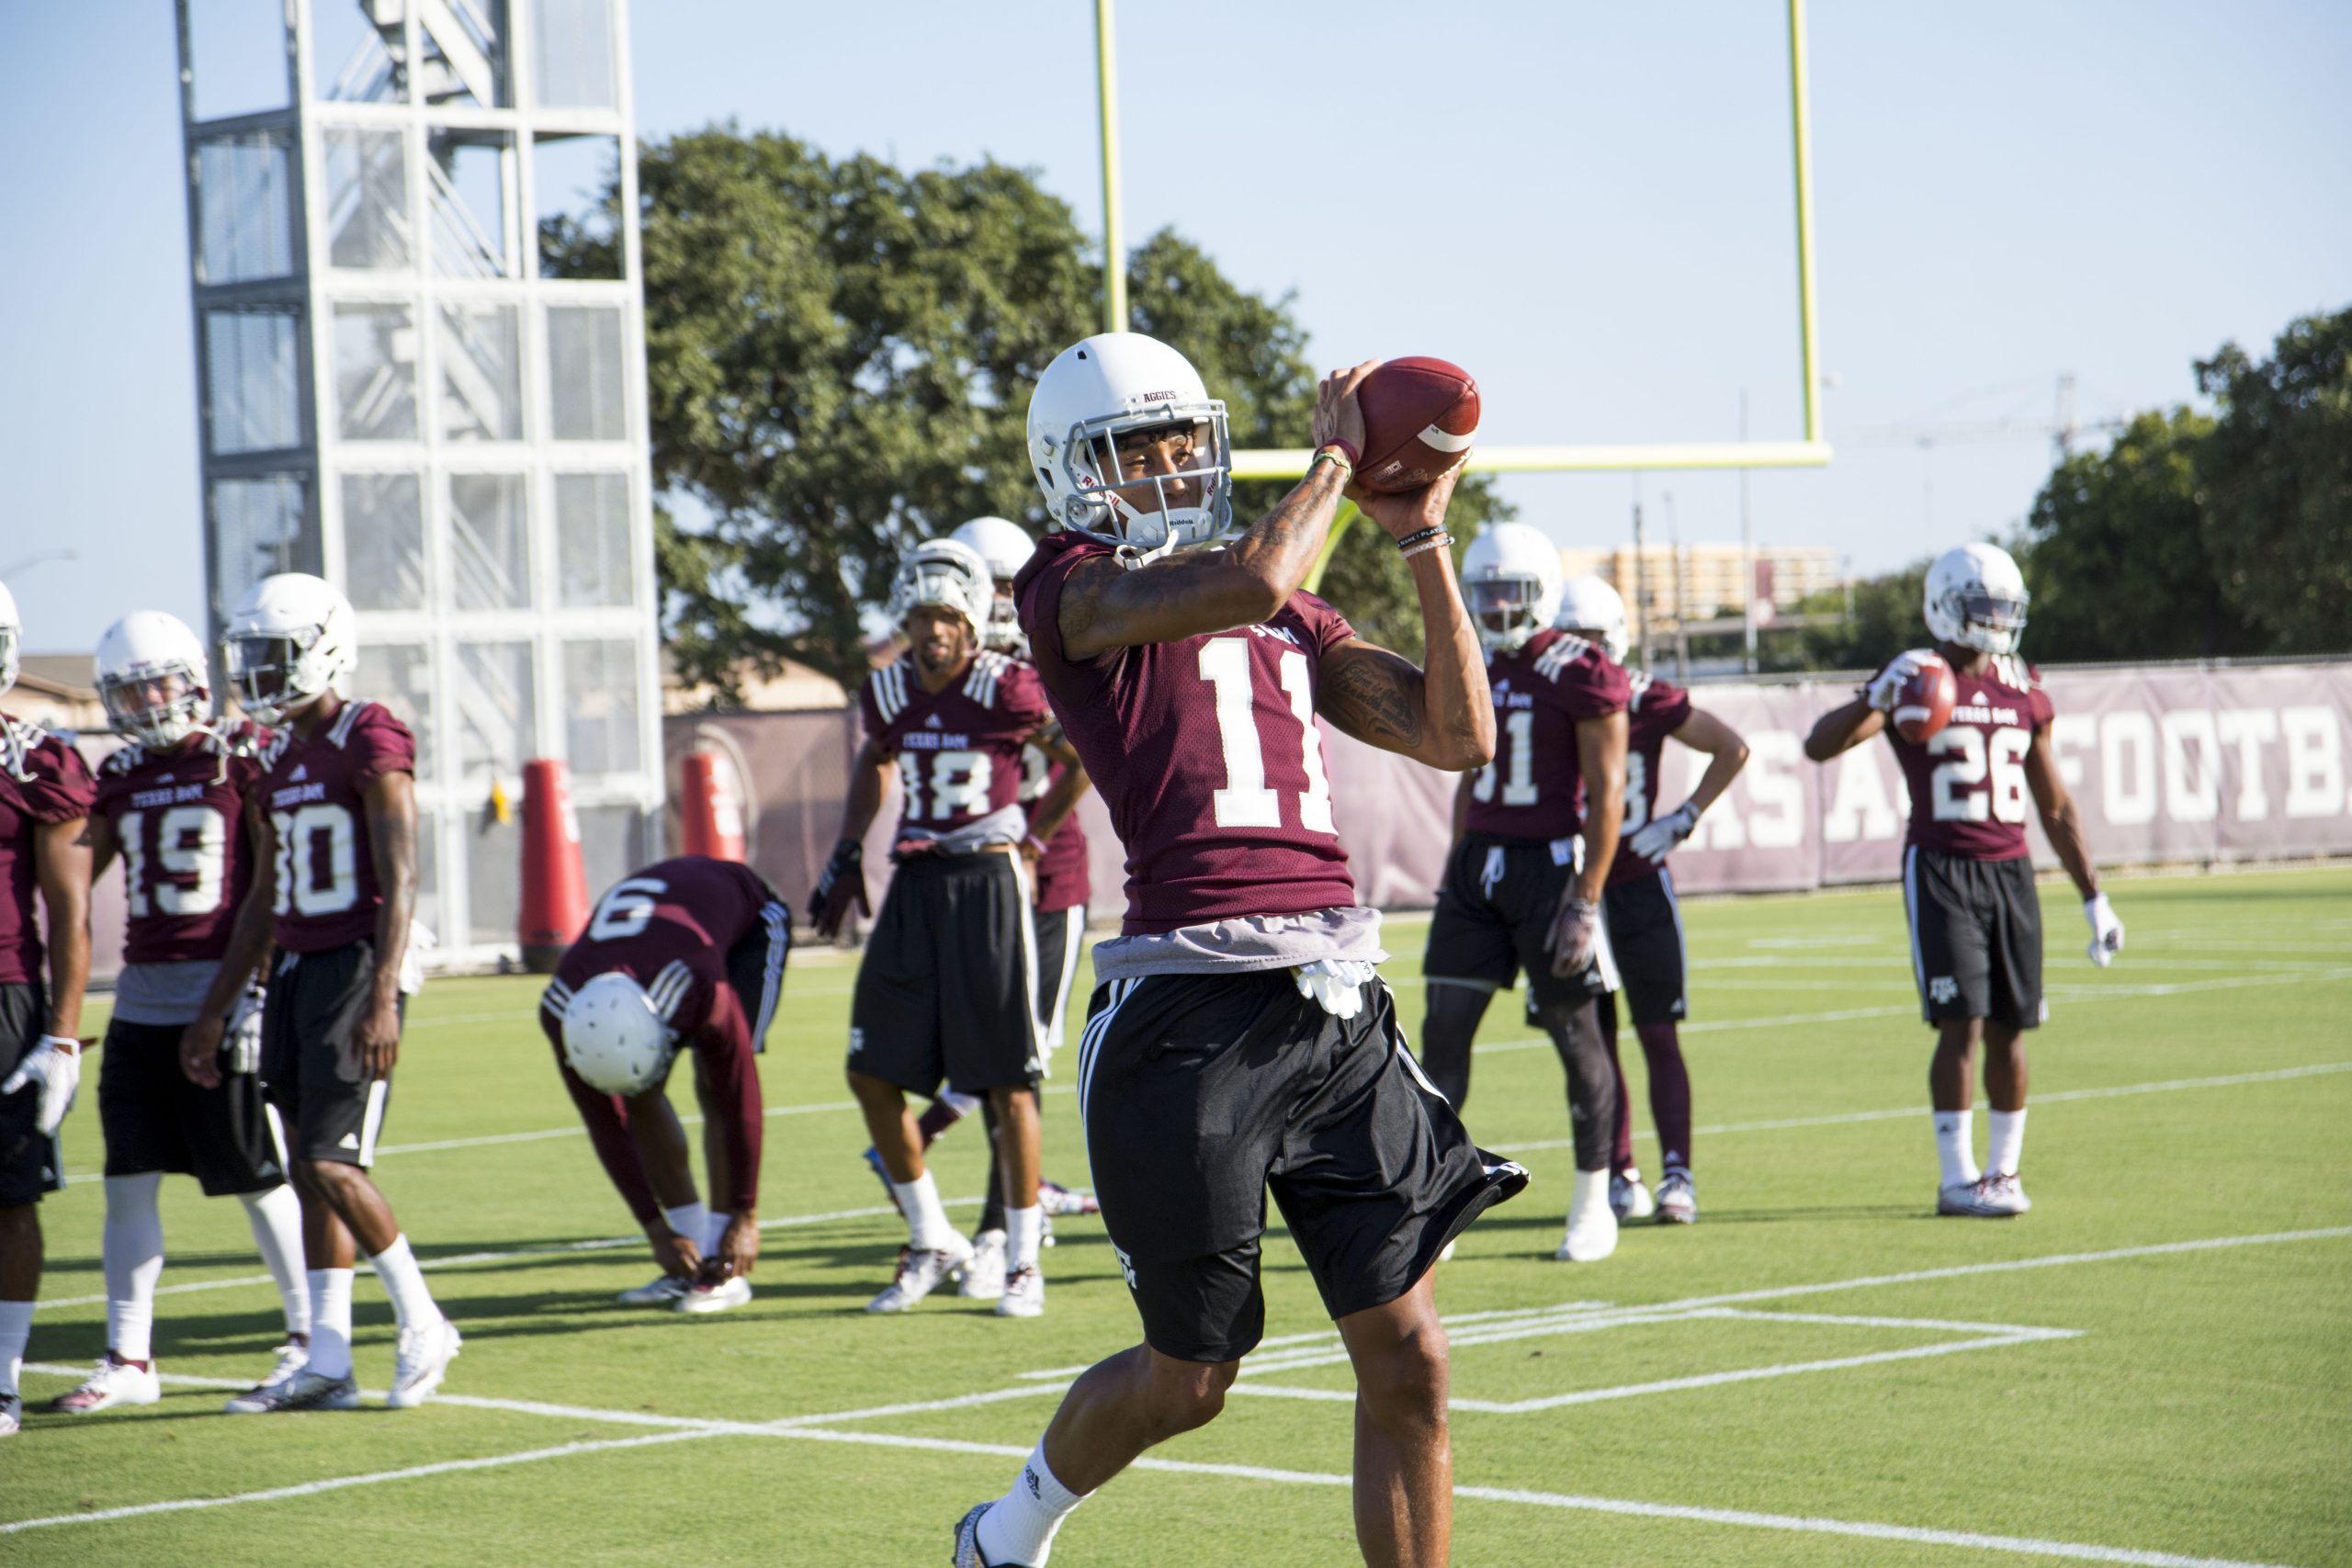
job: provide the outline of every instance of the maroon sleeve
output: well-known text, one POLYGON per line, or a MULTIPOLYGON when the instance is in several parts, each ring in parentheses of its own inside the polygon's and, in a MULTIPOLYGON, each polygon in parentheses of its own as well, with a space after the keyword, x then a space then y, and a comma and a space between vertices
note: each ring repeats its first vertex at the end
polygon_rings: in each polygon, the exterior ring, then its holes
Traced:
MULTIPOLYGON (((662 1216, 662 1208, 647 1177, 629 1127, 626 1103, 617 1096, 599 1093, 584 1083, 570 1066, 563 1055, 560 1023, 551 1010, 543 1006, 538 1014, 544 1032, 554 1049, 559 1074, 581 1115, 593 1147, 609 1178, 639 1224, 649 1226, 662 1216)), ((704 1238, 691 1237, 699 1247, 704 1238)))
POLYGON ((2054 705, 2047 692, 2038 670, 2030 665, 2026 667, 2029 701, 2032 716, 2030 728, 2038 730, 2051 724, 2054 718, 2054 705))
POLYGON ((1000 681, 997 694, 998 705, 1013 728, 1033 731, 1049 725, 1053 717, 1039 672, 1032 664, 1013 662, 1000 681))
POLYGON ((349 761, 349 775, 354 787, 363 790, 376 779, 390 773, 415 771, 415 747, 413 733, 381 704, 372 704, 354 728, 345 749, 349 761))
POLYGON ((1574 719, 1598 718, 1626 710, 1631 701, 1631 682, 1626 671, 1595 649, 1574 660, 1562 672, 1554 686, 1563 708, 1574 719))
POLYGON ((1057 669, 1071 666, 1061 643, 1058 621, 1059 597, 1070 573, 1093 553, 1064 536, 1048 536, 1016 579, 1016 614, 1040 664, 1049 659, 1057 669))
POLYGON ((1336 648, 1357 636, 1354 628, 1339 611, 1318 596, 1302 590, 1292 594, 1288 607, 1295 612, 1312 638, 1318 659, 1329 656, 1336 648))
POLYGON ((1685 689, 1660 681, 1651 686, 1642 704, 1642 712, 1660 733, 1670 735, 1688 720, 1692 707, 1690 694, 1685 689))
POLYGON ((19 783, 19 795, 27 813, 40 822, 53 824, 87 817, 96 799, 97 784, 81 753, 54 736, 49 736, 29 750, 25 763, 31 779, 19 783))
POLYGON ((702 1067, 713 1100, 706 1113, 719 1123, 727 1149, 730 1190, 725 1196, 727 1213, 740 1214, 755 1211, 763 1130, 763 1103, 750 1022, 731 986, 713 987, 707 1021, 691 1035, 692 1046, 702 1067))
POLYGON ((882 744, 887 727, 881 716, 874 688, 874 676, 870 675, 859 688, 857 705, 864 734, 866 739, 876 744, 882 744))

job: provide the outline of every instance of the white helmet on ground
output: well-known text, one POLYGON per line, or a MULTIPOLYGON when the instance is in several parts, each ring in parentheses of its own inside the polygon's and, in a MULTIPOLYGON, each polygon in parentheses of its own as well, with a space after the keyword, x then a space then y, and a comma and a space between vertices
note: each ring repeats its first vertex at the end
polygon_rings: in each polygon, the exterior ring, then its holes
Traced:
POLYGON ((890 608, 891 620, 902 626, 912 611, 926 606, 948 609, 965 617, 977 637, 989 623, 994 594, 988 561, 971 546, 951 539, 933 539, 918 546, 904 557, 893 578, 890 608))
POLYGON ((137 611, 117 621, 101 636, 95 660, 96 683, 114 731, 157 750, 168 750, 207 725, 212 711, 206 650, 195 633, 176 617, 160 611, 137 611))
POLYGON ((1035 544, 1026 531, 1009 520, 992 515, 970 519, 954 530, 948 538, 971 547, 986 561, 996 589, 989 619, 981 636, 984 647, 1015 652, 1023 648, 1023 638, 1010 584, 1035 552, 1035 544))
POLYGON ((1623 664, 1629 646, 1628 623, 1623 598, 1612 585, 1596 574, 1569 579, 1562 590, 1561 605, 1554 624, 1561 629, 1581 633, 1599 642, 1611 660, 1623 664))
POLYGON ((1562 599, 1562 576, 1557 549, 1541 532, 1529 525, 1506 522, 1488 525, 1466 548, 1462 563, 1461 581, 1470 615, 1481 643, 1490 650, 1512 652, 1552 624, 1562 599))
POLYGON ((0 583, 0 694, 5 694, 16 682, 20 664, 21 626, 15 600, 4 583, 0 583))
POLYGON ((2017 564, 2006 550, 1988 543, 1972 543, 1949 549, 1933 563, 1925 578, 1924 617, 1928 629, 1940 641, 1995 654, 2015 653, 2027 623, 2027 607, 2030 597, 2017 564))
POLYGON ((345 597, 324 580, 307 573, 280 573, 262 579, 247 592, 230 617, 224 635, 227 670, 244 708, 264 723, 276 724, 316 700, 347 676, 356 664, 357 643, 355 615, 345 597))
POLYGON ((565 1059, 582 1080, 601 1093, 632 1096, 663 1080, 676 1050, 674 1038, 642 986, 632 976, 616 971, 594 976, 576 990, 564 1010, 561 1029, 565 1059))
POLYGON ((1028 410, 1027 439, 1030 466, 1045 495, 1050 525, 1135 548, 1148 558, 1169 549, 1212 544, 1224 530, 1231 513, 1230 446, 1225 404, 1209 397, 1200 375, 1181 353, 1146 334, 1114 332, 1087 338, 1061 353, 1040 376, 1028 410), (1178 472, 1152 477, 1157 506, 1143 510, 1108 489, 1122 479, 1115 439, 1128 432, 1190 430, 1192 460, 1178 472), (1195 492, 1182 507, 1170 504, 1170 485, 1191 479, 1195 492))

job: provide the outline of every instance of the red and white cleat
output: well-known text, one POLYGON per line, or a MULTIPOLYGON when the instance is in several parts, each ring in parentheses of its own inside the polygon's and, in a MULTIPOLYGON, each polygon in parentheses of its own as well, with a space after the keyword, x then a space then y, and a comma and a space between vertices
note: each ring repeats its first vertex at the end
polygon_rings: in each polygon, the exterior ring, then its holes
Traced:
POLYGON ((972 1258, 972 1245, 960 1235, 951 1235, 952 1247, 921 1250, 910 1246, 901 1248, 893 1282, 870 1302, 865 1310, 871 1314, 888 1314, 910 1311, 941 1284, 963 1271, 972 1258))
POLYGON ((1656 1190, 1656 1221, 1660 1224, 1690 1224, 1696 1222, 1697 1211, 1694 1184, 1688 1172, 1668 1171, 1656 1190))
POLYGON ((1973 1182, 1951 1184, 1939 1189, 1938 1215, 1967 1217, 2014 1217, 2026 1212, 2031 1205, 2014 1176, 1985 1176, 1973 1182))
POLYGON ((143 1366, 119 1359, 110 1353, 99 1359, 92 1374, 80 1386, 52 1400, 49 1408, 54 1412, 81 1415, 114 1407, 154 1404, 160 1401, 160 1382, 152 1363, 143 1366))

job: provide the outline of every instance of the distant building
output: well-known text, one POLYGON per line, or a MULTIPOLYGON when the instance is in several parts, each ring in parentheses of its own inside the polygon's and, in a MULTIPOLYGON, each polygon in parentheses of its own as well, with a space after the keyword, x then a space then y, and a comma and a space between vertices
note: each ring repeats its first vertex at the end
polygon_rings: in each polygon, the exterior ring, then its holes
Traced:
POLYGON ((24 654, 17 682, 0 699, 0 705, 17 717, 40 724, 49 728, 107 736, 110 727, 95 684, 94 658, 89 654, 24 654))
MULTIPOLYGON (((1743 550, 1737 543, 1694 543, 1676 548, 1663 544, 1650 544, 1642 553, 1640 571, 1636 571, 1636 553, 1630 544, 1601 550, 1563 548, 1559 554, 1566 576, 1599 575, 1623 593, 1635 619, 1637 590, 1655 625, 1739 615, 1745 596, 1742 592, 1743 550)), ((1807 596, 1835 588, 1839 581, 1835 554, 1826 546, 1758 546, 1755 551, 1755 599, 1789 611, 1807 596)))
MULTIPOLYGON (((837 709, 848 706, 849 695, 837 681, 797 660, 786 660, 772 676, 746 669, 737 684, 741 701, 728 705, 726 712, 771 712, 837 709)), ((685 682, 665 654, 663 664, 663 712, 670 716, 696 715, 714 711, 714 691, 707 684, 685 682)))

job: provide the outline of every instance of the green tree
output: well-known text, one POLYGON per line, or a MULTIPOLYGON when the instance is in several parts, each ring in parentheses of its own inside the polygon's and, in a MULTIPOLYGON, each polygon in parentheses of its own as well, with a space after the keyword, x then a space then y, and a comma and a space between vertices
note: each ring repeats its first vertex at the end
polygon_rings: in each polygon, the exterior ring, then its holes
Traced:
POLYGON ((2196 471, 2202 489, 2204 544, 2230 605, 2278 653, 2343 651, 2352 648, 2352 310, 2293 321, 2276 341, 2270 359, 2256 363, 2233 343, 2196 367, 2199 389, 2216 400, 2219 416, 2197 453, 2196 471))
POLYGON ((1768 635, 1759 644, 1759 664, 1766 671, 1876 670, 1897 653, 1929 642, 1921 615, 1928 559, 1920 559, 1897 571, 1851 582, 1839 589, 1810 595, 1800 603, 1795 613, 1826 618, 1823 624, 1803 626, 1792 633, 1768 635))

